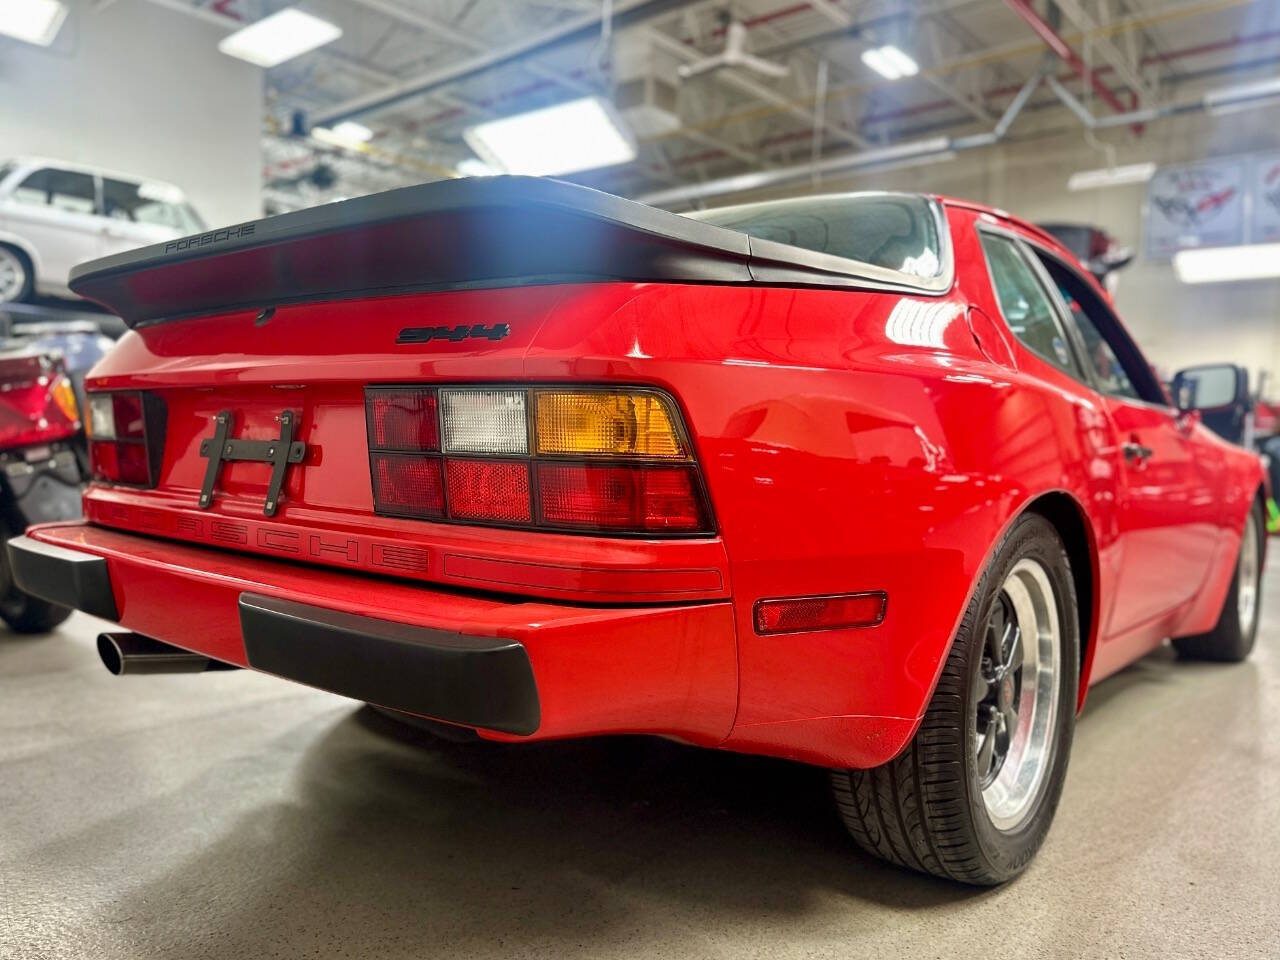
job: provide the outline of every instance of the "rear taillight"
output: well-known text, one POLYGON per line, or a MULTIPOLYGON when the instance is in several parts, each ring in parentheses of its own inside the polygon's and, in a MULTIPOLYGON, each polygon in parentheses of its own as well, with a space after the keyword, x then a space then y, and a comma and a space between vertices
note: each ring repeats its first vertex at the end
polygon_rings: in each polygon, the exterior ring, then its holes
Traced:
POLYGON ((42 355, 28 354, 0 358, 0 450, 48 443, 73 436, 80 428, 80 419, 71 382, 58 368, 57 363, 42 355))
POLYGON ((156 483, 164 435, 165 407, 160 398, 152 394, 137 392, 90 393, 88 426, 91 470, 94 478, 103 481, 151 488, 156 483))
POLYGON ((374 506, 378 514, 580 532, 594 531, 615 534, 688 535, 711 533, 713 527, 700 475, 678 412, 670 398, 655 390, 475 387, 378 387, 366 390, 366 412, 374 506))

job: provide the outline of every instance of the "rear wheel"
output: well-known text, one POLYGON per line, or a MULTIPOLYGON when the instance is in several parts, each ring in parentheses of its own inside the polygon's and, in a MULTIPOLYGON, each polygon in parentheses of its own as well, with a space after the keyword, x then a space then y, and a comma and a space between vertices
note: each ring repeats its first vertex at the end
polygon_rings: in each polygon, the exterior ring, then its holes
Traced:
POLYGON ((56 605, 23 592, 14 584, 4 544, 12 534, 8 524, 0 520, 0 616, 13 632, 24 634, 39 634, 49 632, 68 618, 73 611, 69 608, 56 605))
POLYGON ((1055 528, 1041 516, 1029 513, 1018 520, 1000 545, 965 614, 927 712, 911 744, 894 761, 874 769, 833 772, 833 786, 842 817, 853 838, 868 852, 891 862, 942 877, 980 885, 1003 883, 1022 871, 1040 847, 1054 816, 1065 776, 1073 730, 1078 680, 1078 617, 1069 561, 1055 528))
POLYGON ((1173 645, 1180 655, 1187 658, 1226 662, 1240 662, 1248 656, 1255 643, 1259 620, 1261 593, 1261 578, 1264 543, 1263 537, 1264 523, 1261 504, 1255 502, 1249 511, 1243 532, 1235 571, 1219 618, 1213 629, 1207 633, 1173 639, 1173 645))
POLYGON ((0 304, 23 301, 30 297, 34 284, 33 270, 25 254, 13 247, 0 244, 0 304))

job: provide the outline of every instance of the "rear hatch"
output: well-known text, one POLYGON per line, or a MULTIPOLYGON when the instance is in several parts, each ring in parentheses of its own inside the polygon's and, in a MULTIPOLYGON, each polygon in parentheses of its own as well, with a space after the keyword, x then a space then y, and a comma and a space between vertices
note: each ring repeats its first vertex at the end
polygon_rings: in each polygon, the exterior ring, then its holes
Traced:
POLYGON ((727 560, 677 395, 642 383, 612 383, 608 364, 587 368, 556 335, 555 313, 569 302, 616 309, 651 283, 879 285, 853 265, 567 184, 520 177, 436 183, 225 228, 85 264, 73 271, 72 288, 118 313, 132 329, 88 379, 96 481, 86 496, 86 515, 93 523, 283 559, 509 593, 594 602, 701 600, 728 595, 727 560), (428 420, 448 434, 450 404, 491 431, 483 443, 415 433, 428 420), (420 418, 379 440, 372 397, 393 386, 403 388, 391 415, 420 418), (565 353, 560 383, 530 384, 524 363, 535 343, 541 355, 565 353))

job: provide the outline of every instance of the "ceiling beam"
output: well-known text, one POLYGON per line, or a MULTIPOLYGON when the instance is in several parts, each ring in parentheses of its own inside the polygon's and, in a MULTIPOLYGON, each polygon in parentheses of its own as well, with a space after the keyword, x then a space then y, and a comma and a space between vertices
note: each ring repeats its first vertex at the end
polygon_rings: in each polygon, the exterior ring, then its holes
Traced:
MULTIPOLYGON (((463 59, 336 105, 319 113, 314 119, 315 123, 328 124, 361 116, 502 67, 514 65, 526 58, 574 43, 592 39, 599 30, 602 13, 594 12, 571 18, 507 46, 477 51, 463 59)), ((612 16, 615 30, 666 12, 678 4, 679 0, 614 0, 612 16)))
MULTIPOLYGON (((810 124, 815 123, 815 115, 810 108, 732 69, 721 69, 714 72, 710 77, 725 85, 757 99, 810 124)), ((686 62, 692 62, 703 58, 701 53, 683 42, 656 29, 651 28, 646 31, 647 35, 657 47, 686 62)), ((823 119, 821 123, 822 129, 827 133, 845 142, 862 147, 868 146, 868 142, 858 134, 829 119, 823 119)))
POLYGON ((1099 31, 1099 24, 1091 17, 1078 0, 1054 0, 1065 15, 1089 38, 1086 43, 1096 49, 1103 59, 1114 68, 1118 76, 1143 100, 1154 99, 1154 93, 1137 70, 1132 62, 1116 45, 1109 37, 1099 31))
MULTIPOLYGON (((809 5, 826 16, 839 28, 850 30, 848 38, 864 48, 875 46, 874 36, 867 29, 867 24, 860 24, 856 17, 831 0, 808 0, 809 5)), ((920 78, 946 96, 976 119, 986 123, 993 123, 993 117, 981 104, 960 92, 953 83, 932 71, 922 66, 919 73, 920 78)))
MULTIPOLYGON (((491 41, 457 28, 438 17, 415 10, 409 10, 390 0, 353 0, 353 2, 405 24, 425 31, 429 31, 473 52, 483 50, 491 46, 491 41)), ((773 165, 766 158, 729 141, 701 131, 688 131, 687 137, 697 143, 717 149, 746 163, 767 166, 773 165)), ((600 92, 589 83, 533 61, 519 63, 520 68, 572 90, 588 94, 600 92)), ((456 105, 469 106, 468 102, 450 98, 456 105)), ((484 110, 485 114, 492 115, 492 111, 484 110)))

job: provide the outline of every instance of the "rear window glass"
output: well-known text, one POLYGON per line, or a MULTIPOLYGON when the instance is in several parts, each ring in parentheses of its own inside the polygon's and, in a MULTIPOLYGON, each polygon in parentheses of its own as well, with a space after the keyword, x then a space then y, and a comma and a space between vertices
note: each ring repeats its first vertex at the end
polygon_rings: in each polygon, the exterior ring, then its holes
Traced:
POLYGON ((732 229, 755 237, 849 259, 925 279, 939 276, 943 269, 941 246, 936 218, 928 201, 916 196, 871 194, 789 199, 688 213, 688 217, 732 229))

